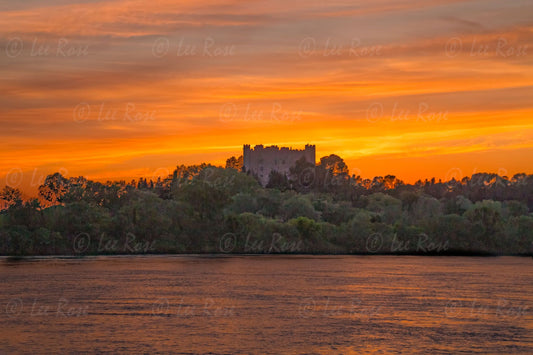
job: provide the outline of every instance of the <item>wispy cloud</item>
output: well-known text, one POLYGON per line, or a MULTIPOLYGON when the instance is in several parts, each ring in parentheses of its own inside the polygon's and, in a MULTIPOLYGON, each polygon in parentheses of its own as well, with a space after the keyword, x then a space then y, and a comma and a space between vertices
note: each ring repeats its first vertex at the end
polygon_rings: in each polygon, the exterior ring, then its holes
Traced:
POLYGON ((316 142, 320 154, 338 152, 366 175, 389 171, 409 180, 441 173, 435 166, 419 159, 450 155, 463 166, 482 164, 497 170, 502 163, 495 156, 504 150, 514 170, 531 169, 518 158, 532 147, 532 134, 533 54, 533 4, 529 1, 460 1, 446 0, 414 3, 410 1, 274 1, 270 2, 218 1, 31 1, 0 4, 3 25, 0 29, 0 127, 0 180, 14 168, 29 171, 35 168, 53 170, 67 165, 71 174, 90 174, 94 177, 132 176, 184 162, 210 161, 221 164, 231 154, 239 154, 240 143, 273 143, 295 145, 304 142, 316 142))

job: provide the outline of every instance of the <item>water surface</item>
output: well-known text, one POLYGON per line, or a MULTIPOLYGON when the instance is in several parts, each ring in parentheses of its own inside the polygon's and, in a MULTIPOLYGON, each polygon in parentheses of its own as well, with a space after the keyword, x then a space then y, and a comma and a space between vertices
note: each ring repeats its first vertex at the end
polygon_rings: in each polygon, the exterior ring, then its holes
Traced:
POLYGON ((0 353, 130 352, 139 353, 169 352, 178 353, 364 353, 518 353, 533 354, 533 260, 529 258, 505 257, 500 258, 380 256, 131 256, 127 257, 92 257, 81 259, 42 258, 19 261, 0 260, 0 277, 2 284, 0 295, 1 316, 0 353))

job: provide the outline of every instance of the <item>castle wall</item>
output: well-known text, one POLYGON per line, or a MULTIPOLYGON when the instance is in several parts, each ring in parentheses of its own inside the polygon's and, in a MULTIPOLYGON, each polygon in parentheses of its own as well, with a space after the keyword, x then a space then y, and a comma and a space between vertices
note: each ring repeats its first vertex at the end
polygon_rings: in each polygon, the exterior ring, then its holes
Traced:
POLYGON ((256 145, 253 149, 248 145, 243 145, 243 171, 252 173, 257 176, 263 186, 267 185, 270 173, 272 169, 288 176, 291 168, 295 165, 296 161, 303 157, 312 164, 316 164, 315 145, 306 145, 304 150, 300 150, 284 147, 273 146, 263 147, 263 145, 256 145))

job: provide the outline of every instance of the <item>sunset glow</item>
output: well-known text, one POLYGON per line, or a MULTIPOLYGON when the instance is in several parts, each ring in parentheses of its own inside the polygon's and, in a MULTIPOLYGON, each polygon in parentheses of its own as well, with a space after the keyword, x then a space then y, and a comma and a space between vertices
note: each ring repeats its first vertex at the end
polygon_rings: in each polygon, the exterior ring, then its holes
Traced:
POLYGON ((519 172, 532 173, 533 139, 533 3, 529 1, 473 1, 447 0, 418 3, 407 1, 275 1, 263 2, 223 1, 53 1, 3 2, 0 8, 2 19, 0 30, 0 123, 0 185, 9 184, 31 192, 51 172, 60 171, 69 176, 83 175, 94 180, 147 178, 168 175, 176 165, 208 162, 222 166, 228 157, 242 155, 242 144, 273 144, 301 148, 308 143, 317 145, 317 158, 333 153, 345 158, 351 173, 367 178, 390 173, 407 182, 434 177, 444 179, 488 171, 510 176, 519 172))

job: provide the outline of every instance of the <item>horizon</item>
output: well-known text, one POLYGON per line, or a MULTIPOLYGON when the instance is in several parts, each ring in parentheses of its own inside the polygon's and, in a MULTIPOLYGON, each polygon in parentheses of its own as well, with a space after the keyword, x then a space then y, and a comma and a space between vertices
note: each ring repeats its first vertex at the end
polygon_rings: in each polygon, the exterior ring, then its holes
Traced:
POLYGON ((362 354, 377 353, 533 353, 533 262, 533 0, 373 0, 288 1, 198 0, 26 0, 0 2, 0 270, 2 281, 0 353, 362 354))
MULTIPOLYGON (((68 170, 63 167, 56 171, 51 171, 47 172, 36 170, 24 172, 16 170, 11 170, 4 178, 0 180, 0 187, 7 186, 18 189, 21 191, 25 199, 38 197, 38 188, 44 181, 46 177, 58 172, 63 176, 67 178, 82 176, 88 180, 103 183, 124 181, 128 184, 133 180, 137 182, 141 179, 156 182, 158 178, 165 179, 172 175, 173 171, 180 166, 189 166, 205 164, 214 166, 224 168, 226 164, 226 159, 233 157, 238 158, 243 155, 241 150, 241 154, 236 154, 215 162, 196 162, 189 164, 178 163, 171 167, 160 167, 153 171, 147 171, 146 175, 128 176, 122 176, 94 177, 82 175, 76 175, 70 174, 68 170)), ((413 185, 419 181, 430 181, 434 179, 438 182, 440 181, 445 182, 453 180, 460 181, 466 177, 470 178, 476 174, 495 174, 501 177, 506 177, 510 180, 514 175, 523 173, 529 175, 526 171, 517 171, 513 173, 509 173, 505 168, 499 168, 498 171, 489 171, 477 170, 476 166, 471 173, 465 173, 462 169, 455 167, 448 170, 443 177, 439 176, 430 176, 420 177, 413 180, 406 180, 399 176, 387 173, 371 176, 366 176, 361 174, 361 170, 357 168, 352 169, 350 165, 344 160, 347 164, 349 172, 349 176, 361 177, 362 180, 369 179, 371 180, 378 177, 392 176, 406 184, 413 185)), ((294 150, 303 150, 298 146, 285 146, 277 144, 259 144, 247 144, 253 148, 260 145, 266 148, 271 147, 288 148, 294 150)), ((316 157, 315 165, 318 166, 321 158, 334 154, 339 155, 331 151, 331 153, 316 157)), ((312 143, 307 143, 312 146, 317 146, 312 143)))
POLYGON ((20 186, 30 185, 33 176, 65 169, 72 176, 85 176, 97 180, 138 178, 174 168, 175 164, 223 163, 227 157, 239 155, 241 147, 234 142, 264 142, 286 146, 301 146, 310 140, 317 145, 317 157, 333 153, 341 156, 352 170, 367 178, 391 174, 409 183, 428 177, 445 179, 449 171, 461 171, 464 176, 483 171, 507 175, 533 172, 525 156, 533 156, 532 92, 533 76, 531 53, 533 37, 530 2, 467 1, 447 0, 421 4, 385 0, 371 4, 339 2, 324 4, 299 1, 249 5, 238 1, 186 3, 165 1, 142 3, 125 0, 106 2, 97 1, 68 3, 57 0, 50 2, 7 3, 0 6, 6 22, 0 31, 0 72, 3 78, 0 185, 4 185, 9 174, 23 173, 20 186))

